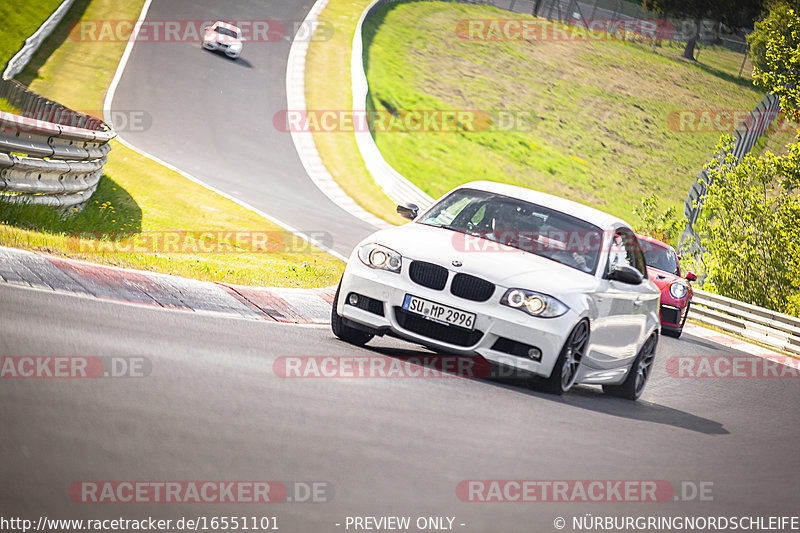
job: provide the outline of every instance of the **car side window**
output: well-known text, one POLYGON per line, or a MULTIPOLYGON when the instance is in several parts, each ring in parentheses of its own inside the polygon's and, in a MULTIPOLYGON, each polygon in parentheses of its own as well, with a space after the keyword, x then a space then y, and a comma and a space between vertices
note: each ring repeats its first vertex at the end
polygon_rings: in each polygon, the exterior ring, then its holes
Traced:
POLYGON ((476 226, 484 222, 485 217, 486 213, 486 204, 483 204, 475 213, 470 220, 470 223, 476 226))
POLYGON ((633 233, 629 233, 629 237, 628 244, 631 249, 630 251, 634 260, 633 266, 640 272, 645 279, 648 277, 645 257, 642 251, 638 240, 633 233))
POLYGON ((607 274, 614 270, 623 266, 629 266, 641 272, 644 277, 647 277, 646 265, 643 254, 634 235, 631 231, 621 228, 615 232, 611 244, 607 270, 607 274))

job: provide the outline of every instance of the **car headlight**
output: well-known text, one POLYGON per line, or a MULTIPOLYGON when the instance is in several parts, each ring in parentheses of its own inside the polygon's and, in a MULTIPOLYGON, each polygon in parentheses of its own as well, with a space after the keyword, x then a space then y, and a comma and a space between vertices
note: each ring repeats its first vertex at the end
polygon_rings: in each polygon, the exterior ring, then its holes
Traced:
POLYGON ((521 310, 532 316, 546 318, 554 318, 564 315, 569 309, 569 307, 554 297, 541 293, 524 289, 513 288, 506 291, 501 300, 501 304, 517 309, 521 310))
POLYGON ((235 52, 241 51, 242 47, 242 44, 240 43, 234 43, 230 45, 230 49, 235 52))
POLYGON ((402 256, 398 253, 384 246, 374 243, 370 243, 361 247, 358 252, 359 259, 366 265, 372 268, 398 273, 400 272, 402 263, 402 256))
POLYGON ((676 281, 670 285, 669 292, 672 297, 676 299, 682 299, 687 295, 688 291, 688 287, 684 282, 676 281))

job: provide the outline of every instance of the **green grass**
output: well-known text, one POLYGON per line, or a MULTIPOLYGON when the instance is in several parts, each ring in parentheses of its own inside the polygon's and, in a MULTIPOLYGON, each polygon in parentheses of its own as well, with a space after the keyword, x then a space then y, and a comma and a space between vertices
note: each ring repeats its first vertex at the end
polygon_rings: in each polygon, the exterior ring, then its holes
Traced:
POLYGON ((798 130, 794 127, 797 125, 786 124, 782 122, 783 117, 780 117, 779 126, 773 123, 766 133, 759 138, 751 151, 752 154, 757 155, 766 151, 769 151, 777 155, 786 155, 788 152, 787 145, 796 143, 798 138, 798 130))
MULTIPOLYGON (((352 110, 352 97, 350 71, 350 54, 355 25, 361 13, 369 4, 371 0, 334 0, 323 10, 320 19, 332 24, 334 31, 330 40, 311 41, 306 59, 305 79, 307 108, 311 110, 352 110)), ((396 224, 407 222, 396 214, 396 206, 376 184, 367 170, 358 150, 353 134, 349 132, 313 132, 314 141, 324 164, 337 182, 362 208, 383 219, 396 224)))
POLYGON ((8 101, 2 98, 0 98, 0 111, 1 111, 18 114, 19 110, 8 103, 8 101))
POLYGON ((642 197, 655 193, 662 199, 662 207, 680 207, 695 176, 710 157, 721 133, 678 132, 671 128, 668 119, 672 112, 688 109, 751 110, 764 96, 745 78, 736 77, 742 56, 720 48, 704 48, 697 64, 680 58, 681 48, 614 41, 469 41, 458 39, 455 29, 460 19, 508 18, 511 14, 492 7, 436 2, 391 4, 367 22, 364 35, 372 103, 376 110, 409 109, 520 110, 532 113, 531 131, 375 133, 376 142, 389 164, 435 198, 460 183, 480 179, 502 181, 541 190, 586 203, 636 223, 632 211, 642 197))
MULTIPOLYGON (((344 266, 341 261, 286 234, 278 227, 260 216, 192 182, 114 141, 98 189, 83 211, 65 212, 38 206, 18 206, 0 202, 0 245, 44 251, 52 254, 118 266, 149 270, 206 280, 241 284, 304 287, 330 286, 338 281, 344 266), (268 253, 245 253, 241 249, 230 249, 231 253, 167 253, 157 250, 145 253, 125 252, 124 245, 144 235, 169 233, 174 231, 201 232, 275 232, 269 235, 285 239, 286 246, 268 253), (101 246, 108 240, 94 232, 116 236, 122 246, 113 248, 101 246)), ((82 42, 66 38, 68 26, 78 20, 129 20, 138 18, 143 1, 119 2, 115 0, 77 0, 59 29, 45 43, 19 78, 37 92, 78 110, 99 110, 126 43, 122 42, 82 42)), ((214 241, 225 242, 224 235, 214 241)))
POLYGON ((3 32, 0 41, 0 70, 5 70, 5 65, 19 50, 23 45, 25 40, 36 31, 41 24, 45 21, 60 4, 63 0, 4 0, 0 5, 0 19, 3 23, 3 32))

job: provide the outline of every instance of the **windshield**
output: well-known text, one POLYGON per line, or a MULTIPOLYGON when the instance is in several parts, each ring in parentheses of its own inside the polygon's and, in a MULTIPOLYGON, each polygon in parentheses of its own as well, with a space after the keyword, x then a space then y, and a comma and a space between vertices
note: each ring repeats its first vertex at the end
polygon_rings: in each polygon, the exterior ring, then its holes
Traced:
POLYGON ((215 28, 218 33, 222 35, 236 39, 238 39, 238 34, 235 32, 223 27, 219 26, 219 27, 215 28))
MULTIPOLYGON (((444 228, 463 234, 502 244, 546 258, 587 273, 594 273, 599 261, 603 234, 600 228, 585 221, 558 211, 510 197, 471 189, 460 189, 445 197, 418 221, 422 224, 444 228)), ((476 239, 463 239, 464 251, 498 250, 497 245, 484 246, 476 245, 476 239)))
POLYGON ((680 275, 680 270, 677 255, 674 251, 642 239, 640 242, 647 266, 675 275, 680 275))

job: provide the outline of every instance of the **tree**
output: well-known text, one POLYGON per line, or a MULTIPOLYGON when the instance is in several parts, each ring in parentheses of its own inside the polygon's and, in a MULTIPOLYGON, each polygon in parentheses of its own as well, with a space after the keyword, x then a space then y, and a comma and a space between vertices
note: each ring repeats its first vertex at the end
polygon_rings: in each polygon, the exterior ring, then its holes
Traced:
POLYGON ((800 1, 795 0, 792 4, 785 2, 773 4, 767 17, 755 24, 755 30, 747 37, 754 66, 753 76, 755 85, 760 87, 780 97, 782 111, 794 122, 800 122, 800 5, 800 1))
POLYGON ((642 224, 637 227, 637 232, 657 239, 669 244, 673 244, 683 227, 683 223, 676 218, 676 209, 671 206, 659 215, 658 212, 658 196, 654 194, 650 196, 642 198, 641 203, 641 207, 633 209, 633 214, 642 219, 642 224))
POLYGON ((800 144, 790 145, 787 155, 777 156, 768 152, 757 158, 747 154, 738 165, 732 152, 733 144, 730 137, 725 135, 718 146, 716 157, 708 166, 708 188, 704 201, 704 209, 696 228, 707 251, 704 261, 707 271, 706 283, 719 294, 778 311, 800 316, 800 202, 800 144))
MULTIPOLYGON (((695 227, 706 252, 702 257, 706 269, 708 288, 727 296, 781 312, 800 316, 800 142, 787 146, 787 154, 779 156, 767 152, 757 158, 748 154, 739 163, 733 155, 731 138, 726 136, 721 141, 715 158, 708 166, 707 193, 702 199, 704 210, 695 227)), ((771 4, 769 14, 759 22, 749 40, 754 63, 754 83, 780 96, 781 108, 791 120, 800 120, 800 21, 798 17, 800 0, 780 0, 771 4)))
POLYGON ((715 0, 645 0, 644 4, 646 8, 666 16, 675 17, 693 23, 693 29, 689 31, 687 43, 682 56, 694 61, 694 53, 704 18, 723 23, 732 28, 738 28, 751 23, 761 12, 763 0, 727 0, 723 1, 715 0))

